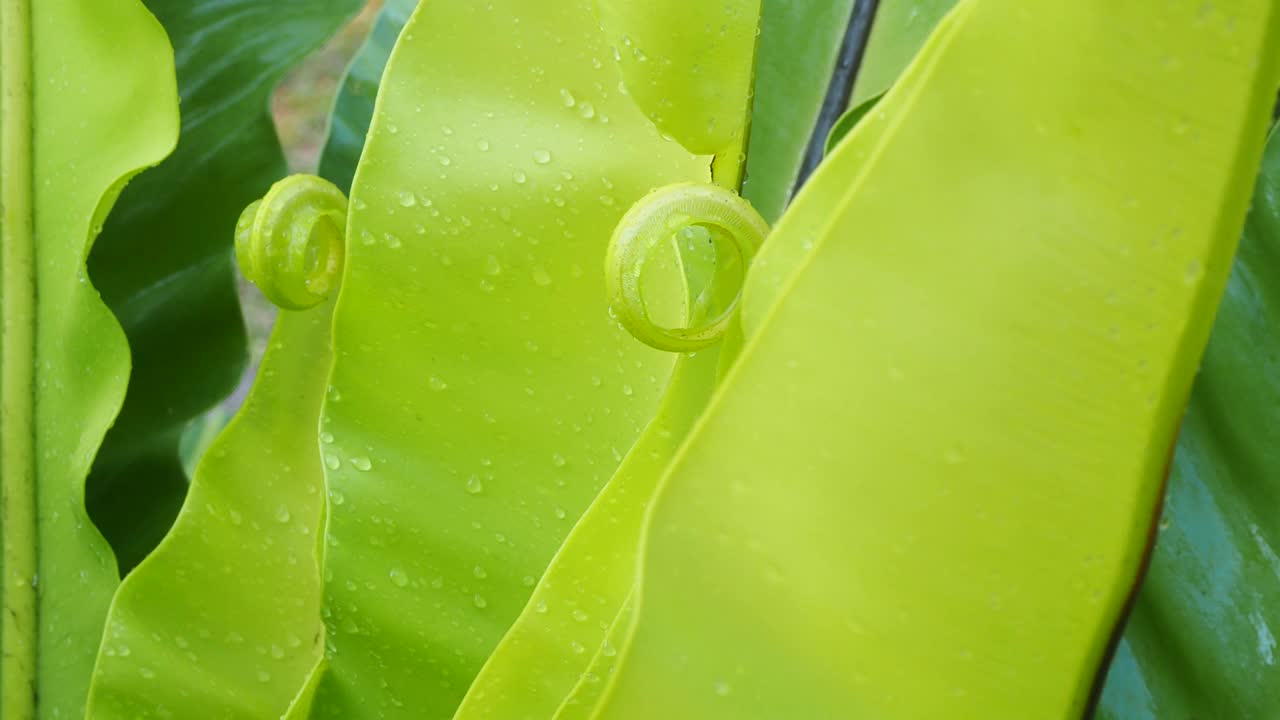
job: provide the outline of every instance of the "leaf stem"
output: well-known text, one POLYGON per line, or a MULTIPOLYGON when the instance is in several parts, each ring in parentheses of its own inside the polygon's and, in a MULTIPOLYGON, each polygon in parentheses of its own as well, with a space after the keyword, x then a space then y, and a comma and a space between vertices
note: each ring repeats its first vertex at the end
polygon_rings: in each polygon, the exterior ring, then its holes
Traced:
POLYGON ((841 46, 823 104, 821 108, 792 191, 793 198, 821 162, 825 154, 826 140, 833 126, 849 107, 849 103, 880 0, 857 0, 852 11, 849 24, 841 46))
POLYGON ((26 720, 35 716, 36 622, 36 509, 33 435, 35 324, 34 318, 35 282, 32 187, 32 137, 31 0, 0 0, 0 221, 0 442, 0 532, 3 536, 3 583, 0 587, 3 603, 0 670, 0 716, 10 720, 26 720))

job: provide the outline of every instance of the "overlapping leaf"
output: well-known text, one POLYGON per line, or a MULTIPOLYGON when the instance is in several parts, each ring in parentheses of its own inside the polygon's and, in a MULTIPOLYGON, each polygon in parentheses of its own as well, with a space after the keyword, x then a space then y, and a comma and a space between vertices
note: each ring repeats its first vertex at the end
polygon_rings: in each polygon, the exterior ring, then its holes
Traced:
POLYGON ((330 507, 326 592, 330 664, 315 701, 317 715, 414 717, 451 714, 485 659, 524 605, 552 554, 652 417, 674 359, 635 343, 606 316, 601 269, 609 234, 624 210, 654 185, 707 178, 709 162, 662 138, 619 88, 620 78, 589 2, 512 3, 423 3, 402 33, 383 80, 368 141, 354 182, 346 275, 334 320, 335 363, 322 426, 335 440, 324 448, 330 507))
POLYGON ((177 102, 171 52, 161 27, 139 2, 98 3, 76 0, 6 3, 0 13, 4 88, 0 130, 3 134, 3 297, 3 424, 0 428, 3 491, 4 651, 0 666, 0 714, 15 720, 79 717, 83 711, 93 657, 117 574, 113 554, 84 511, 84 484, 97 446, 123 403, 130 359, 123 333, 89 281, 84 261, 105 217, 130 176, 169 154, 177 138, 177 102))
POLYGON ((841 144, 770 240, 780 273, 752 277, 747 292, 772 298, 754 318, 744 316, 748 344, 674 464, 650 520, 635 632, 601 717, 993 717, 1074 717, 1083 710, 1112 630, 1136 577, 1178 419, 1230 264, 1276 83, 1277 12, 1270 2, 1236 2, 1233 19, 1188 5, 1163 6, 1153 44, 1134 47, 1130 31, 1152 22, 1146 7, 974 0, 960 6, 874 113, 841 144))
MULTIPOLYGON (((1275 334, 1268 286, 1273 253, 1277 144, 1272 136, 1230 280, 1183 421, 1171 469, 1161 527, 1149 569, 1110 668, 1098 715, 1104 718, 1265 717, 1278 707, 1273 618, 1280 607, 1280 565, 1273 561, 1280 536, 1262 509, 1275 505, 1270 479, 1278 476, 1269 438, 1274 427, 1269 377, 1273 375, 1275 334)), ((868 97, 888 87, 923 40, 925 28, 936 22, 955 1, 883 0, 855 96, 868 97)))
POLYGON ((134 368, 124 408, 96 458, 88 489, 91 514, 120 557, 126 572, 151 550, 169 528, 187 491, 187 479, 177 451, 184 424, 228 394, 238 381, 245 359, 244 329, 235 292, 229 243, 240 211, 287 171, 267 106, 271 90, 289 68, 320 45, 362 5, 358 0, 199 0, 148 0, 147 5, 166 28, 177 51, 177 70, 182 106, 181 140, 173 156, 125 190, 90 258, 90 274, 127 334, 134 368))

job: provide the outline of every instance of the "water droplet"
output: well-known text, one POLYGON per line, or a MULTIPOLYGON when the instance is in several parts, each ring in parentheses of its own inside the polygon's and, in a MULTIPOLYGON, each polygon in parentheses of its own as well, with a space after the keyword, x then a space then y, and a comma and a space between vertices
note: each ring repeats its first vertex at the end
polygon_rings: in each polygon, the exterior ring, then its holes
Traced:
POLYGON ((472 474, 467 480, 465 486, 466 492, 473 495, 477 495, 483 492, 483 484, 479 477, 479 476, 472 474))
POLYGON ((554 467, 560 468, 564 467, 567 463, 566 459, 559 453, 554 453, 552 457, 552 463, 554 467))
POLYGON ((554 508, 554 513, 557 519, 564 519, 567 514, 565 510, 558 506, 554 508))
POLYGON ((588 102, 583 102, 578 107, 578 114, 585 119, 592 119, 595 115, 595 110, 592 104, 588 102))
POLYGON ((339 490, 332 490, 329 494, 329 496, 334 505, 341 505, 345 503, 345 495, 339 490))
POLYGON ((561 88, 559 92, 562 102, 565 107, 572 107, 577 103, 571 91, 566 88, 561 88))
POLYGON ((624 395, 629 397, 633 395, 634 391, 631 385, 627 384, 622 385, 622 392, 624 395))
POLYGON ((533 279, 536 284, 543 287, 549 286, 552 282, 552 279, 545 269, 538 267, 533 270, 533 279))
POLYGON ((453 135, 454 131, 451 127, 446 125, 447 126, 441 126, 441 131, 445 136, 449 136, 453 135))
POLYGON ((583 654, 585 651, 585 647, 578 641, 575 640, 570 643, 570 647, 575 654, 583 654))
POLYGON ((477 147, 481 152, 486 152, 490 150, 490 143, 486 140, 482 139, 477 142, 477 147))
POLYGON ((430 389, 437 392, 445 390, 448 386, 446 382, 440 378, 434 375, 429 377, 428 384, 430 389))
POLYGON ((448 166, 451 164, 451 160, 448 156, 444 155, 439 155, 438 160, 439 164, 443 166, 448 166))
POLYGON ((1184 277, 1185 283, 1189 285, 1195 284, 1199 279, 1202 273, 1203 267, 1199 260, 1192 260, 1187 266, 1184 277))
POLYGON ((486 260, 486 264, 485 271, 488 275, 495 276, 501 273, 501 264, 495 255, 489 255, 486 260))
POLYGON ((335 470, 340 467, 340 460, 335 454, 325 454, 325 465, 330 469, 335 470))
POLYGON ((483 579, 487 578, 487 572, 482 566, 476 565, 473 569, 473 576, 478 579, 483 579))
POLYGON ((397 134, 399 130, 398 126, 393 123, 388 123, 386 127, 389 133, 393 134, 397 134))
POLYGON ((551 162, 552 157, 550 152, 544 149, 538 149, 533 152, 533 158, 536 163, 545 165, 551 162))
POLYGON ((154 679, 156 676, 155 672, 151 669, 146 667, 139 668, 139 675, 143 678, 149 680, 154 679))
POLYGON ((527 587, 530 587, 534 585, 536 581, 534 577, 529 575, 527 575, 522 578, 522 584, 527 587))
POLYGON ((477 609, 483 609, 487 607, 487 600, 483 596, 479 594, 475 594, 473 597, 473 603, 477 609))
POLYGON ((330 433, 326 432, 323 432, 319 434, 320 441, 326 444, 330 444, 334 442, 334 436, 330 433))
POLYGON ((586 612, 579 608, 575 608, 571 614, 573 618, 576 622, 585 622, 589 619, 589 615, 586 612))
POLYGON ((259 670, 256 675, 258 681, 262 683, 268 683, 271 679, 271 674, 264 670, 259 670))
POLYGON ((398 193, 398 202, 402 207, 409 208, 416 205, 416 198, 412 192, 404 191, 398 193))
POLYGON ((233 525, 240 525, 242 522, 242 514, 235 510, 231 510, 229 513, 229 517, 233 525))
POLYGON ((728 696, 731 692, 731 686, 725 681, 721 680, 714 683, 714 690, 716 695, 722 697, 728 696))
POLYGON ((393 585, 403 588, 409 584, 409 578, 403 570, 399 568, 392 568, 389 572, 389 578, 393 585))
POLYGON ((545 614, 548 610, 548 606, 545 600, 539 600, 534 604, 535 611, 541 614, 545 614))
POLYGON ((282 504, 277 509, 274 516, 276 521, 280 523, 288 523, 291 518, 291 514, 289 508, 282 504))
POLYGON ((593 387, 600 387, 602 384, 602 379, 598 376, 593 376, 590 378, 590 382, 593 387))
POLYGON ((358 456, 350 459, 350 463, 358 470, 363 472, 371 470, 372 464, 369 458, 365 456, 358 456))
POLYGON ((527 178, 526 174, 521 171, 515 171, 512 177, 514 182, 518 184, 522 184, 526 182, 527 178))

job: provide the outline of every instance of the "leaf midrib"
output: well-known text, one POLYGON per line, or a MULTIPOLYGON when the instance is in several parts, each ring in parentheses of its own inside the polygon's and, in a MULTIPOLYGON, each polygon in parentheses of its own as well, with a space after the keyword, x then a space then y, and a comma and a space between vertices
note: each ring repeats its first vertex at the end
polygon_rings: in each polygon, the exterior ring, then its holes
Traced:
POLYGON ((31 0, 0 0, 0 199, 0 320, 3 324, 0 339, 0 530, 3 538, 3 584, 0 589, 3 600, 3 618, 0 639, 3 655, 0 665, 0 717, 21 720, 35 717, 36 625, 36 560, 35 527, 36 514, 33 419, 34 401, 34 321, 35 292, 32 185, 31 0))

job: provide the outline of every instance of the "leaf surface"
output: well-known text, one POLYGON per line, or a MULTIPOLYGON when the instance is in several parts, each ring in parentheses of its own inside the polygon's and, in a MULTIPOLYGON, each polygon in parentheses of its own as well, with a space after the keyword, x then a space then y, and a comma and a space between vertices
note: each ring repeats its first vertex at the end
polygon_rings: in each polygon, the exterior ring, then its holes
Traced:
POLYGON ((91 720, 169 718, 281 718, 322 655, 320 548, 323 530, 324 490, 317 427, 330 359, 329 336, 331 302, 304 312, 283 311, 278 318, 255 383, 239 412, 201 460, 182 512, 163 542, 122 584, 115 597, 95 672, 88 716, 91 720))
POLYGON ((331 116, 329 132, 320 162, 318 174, 332 182, 345 192, 349 191, 372 118, 376 96, 382 75, 397 38, 417 4, 417 0, 385 0, 383 5, 365 42, 348 67, 339 90, 331 116))
MULTIPOLYGON (((1269 378, 1275 362, 1274 304, 1266 281, 1276 255, 1277 193, 1280 146, 1272 133, 1227 288, 1181 426, 1168 483, 1160 527, 1149 567, 1108 672, 1098 715, 1109 720, 1208 717, 1266 717, 1280 707, 1274 645, 1276 608, 1280 608, 1280 563, 1275 562, 1280 533, 1260 508, 1273 507, 1277 491, 1271 478, 1280 476, 1271 447, 1276 390, 1269 378)), ((921 41, 920 23, 934 23, 951 4, 883 0, 858 90, 860 97, 892 82, 921 41)))
POLYGON ((936 26, 960 0, 879 0, 871 32, 863 59, 859 67, 849 108, 854 108, 887 91, 910 61, 919 51, 936 26))
POLYGON ((139 170, 160 161, 175 146, 178 124, 172 54, 160 25, 139 2, 100 3, 77 0, 7 1, 0 9, 3 98, 0 115, 3 271, 0 287, 4 327, 0 393, 4 419, 0 431, 0 481, 3 491, 3 659, 0 663, 0 715, 15 720, 82 716, 95 649, 118 574, 111 550, 85 512, 85 479, 101 439, 122 405, 129 368, 129 354, 122 331, 88 280, 84 257, 124 184, 139 170))
POLYGON ((142 176, 123 193, 90 257, 90 275, 127 334, 134 367, 123 410, 98 453, 88 485, 90 513, 118 554, 126 573, 159 542, 171 525, 186 494, 188 481, 177 450, 185 424, 227 395, 237 384, 246 358, 244 328, 235 288, 230 245, 239 213, 287 171, 268 108, 269 94, 286 71, 326 40, 362 3, 358 0, 147 0, 147 5, 165 27, 175 48, 182 113, 181 139, 173 155, 153 171, 142 176))
POLYGON ((660 135, 618 86, 621 79, 588 1, 530 4, 512 0, 483 4, 423 3, 405 28, 388 65, 353 190, 346 275, 334 318, 335 363, 322 428, 336 439, 324 450, 330 505, 326 593, 329 670, 321 682, 314 711, 318 717, 411 717, 451 715, 490 652, 524 607, 536 581, 570 529, 614 471, 655 411, 675 358, 642 346, 608 319, 602 269, 607 240, 623 211, 654 186, 707 178, 711 158, 694 156, 660 135))
POLYGON ((1135 46, 1131 33, 1151 26, 1149 8, 1100 1, 1075 3, 975 0, 962 4, 871 115, 832 154, 769 241, 791 249, 770 288, 748 287, 773 298, 746 328, 746 347, 673 464, 648 522, 635 633, 599 717, 1079 717, 1108 643, 1138 571, 1176 427, 1226 277, 1276 86, 1277 13, 1271 2, 1234 2, 1235 24, 1185 5, 1161 7, 1159 32, 1135 46), (1168 54, 1181 59, 1179 75, 1157 61, 1168 54))
POLYGON ((1209 717, 1267 717, 1280 711, 1280 671, 1276 663, 1276 635, 1280 613, 1280 527, 1273 511, 1280 493, 1280 458, 1276 455, 1277 410, 1280 394, 1276 369, 1280 339, 1275 332, 1280 300, 1272 284, 1280 245, 1280 138, 1272 132, 1229 283, 1183 420, 1153 558, 1107 679, 1098 717, 1119 720, 1209 717))
POLYGON ((855 0, 763 0, 760 36, 757 51, 746 174, 743 194, 769 223, 776 222, 789 200, 835 64, 843 36, 854 6, 855 0))

